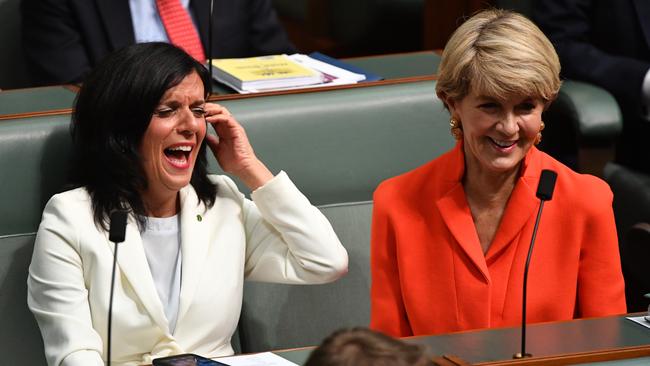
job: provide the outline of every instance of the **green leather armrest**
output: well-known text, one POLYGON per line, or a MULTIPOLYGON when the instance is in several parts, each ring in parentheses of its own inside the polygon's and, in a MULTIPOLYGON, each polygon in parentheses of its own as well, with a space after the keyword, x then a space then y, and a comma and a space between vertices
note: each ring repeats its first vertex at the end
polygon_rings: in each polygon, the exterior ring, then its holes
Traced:
POLYGON ((566 80, 561 88, 557 99, 550 107, 567 119, 575 129, 579 145, 583 147, 597 147, 612 146, 622 130, 622 116, 618 104, 612 95, 604 89, 588 83, 570 80, 566 80))

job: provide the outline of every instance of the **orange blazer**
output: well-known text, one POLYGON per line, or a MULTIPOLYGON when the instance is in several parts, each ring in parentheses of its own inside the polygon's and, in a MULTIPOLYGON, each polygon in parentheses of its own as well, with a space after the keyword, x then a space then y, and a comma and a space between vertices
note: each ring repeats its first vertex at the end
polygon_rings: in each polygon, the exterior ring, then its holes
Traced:
POLYGON ((375 190, 371 240, 371 328, 395 336, 405 336, 443 333, 470 329, 518 325, 521 321, 523 271, 539 203, 536 194, 541 169, 552 169, 558 173, 553 199, 545 203, 531 261, 528 280, 527 322, 567 320, 572 318, 620 314, 626 311, 624 289, 612 203, 612 194, 607 184, 594 176, 578 174, 533 146, 522 163, 521 172, 507 205, 497 232, 487 253, 482 251, 461 181, 464 173, 464 154, 460 142, 453 150, 414 170, 385 181, 375 190))

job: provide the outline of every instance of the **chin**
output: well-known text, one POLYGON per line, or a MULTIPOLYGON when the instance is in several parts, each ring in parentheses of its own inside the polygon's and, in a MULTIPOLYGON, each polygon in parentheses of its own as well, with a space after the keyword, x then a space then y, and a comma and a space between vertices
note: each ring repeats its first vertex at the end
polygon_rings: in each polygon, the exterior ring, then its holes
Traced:
POLYGON ((513 170, 518 168, 523 159, 509 159, 511 158, 506 159, 500 158, 501 159, 496 159, 489 162, 485 165, 489 167, 489 169, 496 172, 505 173, 513 170))
POLYGON ((190 184, 191 179, 191 175, 188 177, 168 177, 168 179, 166 179, 165 186, 167 186, 169 190, 179 191, 183 188, 190 184))

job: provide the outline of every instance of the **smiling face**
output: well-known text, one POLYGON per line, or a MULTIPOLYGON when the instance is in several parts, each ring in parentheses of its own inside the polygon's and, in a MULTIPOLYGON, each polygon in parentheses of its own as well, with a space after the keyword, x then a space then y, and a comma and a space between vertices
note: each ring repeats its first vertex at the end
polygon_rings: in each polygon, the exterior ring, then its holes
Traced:
POLYGON ((511 173, 518 168, 520 163, 533 145, 541 124, 541 116, 544 109, 544 103, 541 99, 520 95, 514 95, 507 98, 503 101, 487 96, 480 95, 472 91, 466 96, 457 102, 448 98, 447 102, 453 118, 459 120, 462 125, 466 165, 466 169, 477 169, 488 174, 501 173, 511 173))
POLYGON ((177 85, 167 90, 156 108, 140 145, 140 151, 142 162, 148 185, 147 191, 143 193, 146 205, 155 206, 166 200, 175 199, 179 190, 189 184, 200 147, 206 133, 206 124, 204 116, 204 89, 202 81, 198 73, 194 72, 187 76, 177 85))

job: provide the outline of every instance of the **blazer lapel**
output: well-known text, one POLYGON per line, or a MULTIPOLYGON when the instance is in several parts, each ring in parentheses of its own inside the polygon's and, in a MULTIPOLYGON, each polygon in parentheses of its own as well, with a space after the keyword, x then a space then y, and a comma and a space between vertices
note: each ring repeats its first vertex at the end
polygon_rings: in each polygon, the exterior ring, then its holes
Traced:
POLYGON ((113 50, 135 43, 135 38, 129 3, 127 0, 96 0, 97 8, 103 23, 103 27, 108 37, 108 40, 113 50))
POLYGON ((201 278, 202 271, 204 267, 204 263, 208 254, 209 246, 211 240, 210 229, 217 224, 212 220, 204 220, 206 211, 205 206, 199 202, 198 198, 194 190, 190 185, 181 190, 180 194, 181 206, 181 240, 182 260, 180 301, 177 324, 177 329, 185 313, 188 311, 201 278))
POLYGON ((537 184, 539 179, 541 167, 540 168, 539 151, 533 146, 524 159, 522 163, 520 176, 509 199, 503 216, 496 234, 486 255, 488 261, 506 248, 523 229, 534 213, 539 201, 536 197, 537 184))
MULTIPOLYGON (((163 329, 168 330, 168 323, 148 265, 137 223, 131 214, 127 224, 125 242, 119 244, 118 255, 117 261, 121 272, 128 281, 144 307, 148 311, 154 322, 163 329)), ((114 245, 106 240, 111 247, 114 245)))
POLYGON ((524 179, 520 179, 516 185, 510 197, 495 236, 486 255, 487 260, 496 255, 508 246, 518 234, 522 231, 524 226, 529 222, 531 216, 535 210, 537 200, 534 192, 524 179))
POLYGON ((439 211, 447 227, 458 243, 461 248, 466 254, 483 276, 487 284, 490 280, 489 273, 485 259, 466 198, 462 184, 465 167, 463 148, 463 144, 459 141, 456 145, 445 166, 445 171, 448 175, 450 179, 442 189, 446 193, 439 198, 436 202, 439 211))
POLYGON ((487 283, 490 277, 485 258, 466 199, 462 184, 459 182, 454 188, 436 202, 439 211, 446 225, 462 249, 481 273, 487 283))

